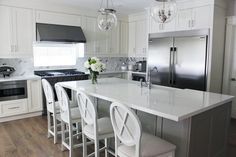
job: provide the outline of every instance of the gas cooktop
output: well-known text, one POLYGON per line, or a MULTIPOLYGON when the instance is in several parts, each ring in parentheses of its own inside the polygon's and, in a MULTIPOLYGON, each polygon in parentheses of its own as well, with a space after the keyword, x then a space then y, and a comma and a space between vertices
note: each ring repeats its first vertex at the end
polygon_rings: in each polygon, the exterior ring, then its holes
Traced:
POLYGON ((41 71, 37 71, 33 72, 36 73, 34 74, 44 78, 47 77, 56 77, 71 76, 76 76, 85 75, 85 73, 83 72, 78 71, 75 69, 68 69, 64 70, 51 70, 41 71))

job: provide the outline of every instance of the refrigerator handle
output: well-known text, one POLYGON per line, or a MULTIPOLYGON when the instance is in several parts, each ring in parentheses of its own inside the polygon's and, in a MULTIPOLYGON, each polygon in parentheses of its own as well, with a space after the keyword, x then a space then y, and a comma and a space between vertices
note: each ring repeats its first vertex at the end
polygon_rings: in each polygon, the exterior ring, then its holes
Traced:
POLYGON ((177 47, 174 47, 173 50, 173 57, 172 70, 172 84, 175 85, 176 84, 175 71, 175 67, 177 63, 177 47))
POLYGON ((172 85, 172 80, 173 70, 172 72, 173 66, 172 68, 173 64, 173 47, 170 47, 170 55, 169 68, 169 84, 172 85))

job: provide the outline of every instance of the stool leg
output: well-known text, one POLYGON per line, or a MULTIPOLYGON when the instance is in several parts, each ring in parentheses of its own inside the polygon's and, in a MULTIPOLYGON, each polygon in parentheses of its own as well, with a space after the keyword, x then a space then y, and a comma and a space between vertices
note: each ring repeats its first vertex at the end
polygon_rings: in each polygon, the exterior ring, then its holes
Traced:
POLYGON ((99 150, 99 140, 97 139, 96 138, 94 143, 95 149, 95 157, 99 157, 99 153, 100 155, 99 150))
POLYGON ((65 143, 65 125, 63 121, 61 121, 61 135, 62 141, 61 150, 64 151, 65 149, 63 143, 64 141, 65 143))
POLYGON ((107 151, 108 147, 108 139, 106 137, 105 142, 105 149, 106 147, 105 152, 105 157, 108 157, 108 149, 107 151))
POLYGON ((49 131, 50 129, 51 131, 51 117, 50 112, 47 112, 47 117, 48 127, 48 138, 52 137, 51 136, 50 132, 49 131))
POLYGON ((54 144, 58 143, 57 142, 57 133, 58 135, 57 126, 57 121, 56 116, 57 115, 53 114, 53 121, 54 135, 54 144))
POLYGON ((69 157, 73 157, 74 152, 73 147, 74 146, 73 141, 73 128, 69 123, 69 140, 70 148, 69 153, 70 151, 69 157))
POLYGON ((87 139, 86 135, 85 135, 82 133, 83 147, 83 157, 87 157, 87 139))

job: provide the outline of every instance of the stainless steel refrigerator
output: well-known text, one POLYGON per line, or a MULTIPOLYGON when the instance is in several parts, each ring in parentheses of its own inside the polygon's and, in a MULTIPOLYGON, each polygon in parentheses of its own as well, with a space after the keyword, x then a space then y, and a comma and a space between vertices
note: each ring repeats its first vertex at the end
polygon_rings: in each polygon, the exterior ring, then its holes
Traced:
POLYGON ((154 84, 173 87, 185 89, 185 88, 206 91, 207 83, 207 58, 209 31, 207 30, 197 30, 193 31, 184 31, 165 33, 150 34, 149 37, 148 65, 148 69, 150 72, 150 81, 154 84))

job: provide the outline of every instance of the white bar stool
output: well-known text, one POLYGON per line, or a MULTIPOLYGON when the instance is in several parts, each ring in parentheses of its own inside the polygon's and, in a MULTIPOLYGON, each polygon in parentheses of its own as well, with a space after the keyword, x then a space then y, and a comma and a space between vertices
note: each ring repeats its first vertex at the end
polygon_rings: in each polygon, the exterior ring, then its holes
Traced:
POLYGON ((58 143, 57 142, 58 128, 58 121, 60 121, 59 106, 58 102, 55 102, 55 98, 52 86, 50 84, 47 80, 43 79, 42 80, 42 84, 44 92, 46 98, 47 108, 47 112, 48 130, 48 137, 49 139, 52 135, 54 138, 54 144, 58 143), (52 122, 51 120, 52 118, 52 122))
POLYGON ((77 137, 83 133, 79 132, 78 131, 77 129, 75 135, 74 133, 73 124, 76 124, 78 127, 78 125, 81 121, 81 117, 80 115, 79 108, 70 108, 70 102, 67 94, 64 88, 57 84, 56 83, 55 87, 57 95, 60 108, 61 125, 62 143, 62 149, 63 151, 65 146, 69 151, 69 156, 72 157, 74 153, 73 150, 75 148, 81 147, 82 146, 81 142, 80 144, 74 144, 74 137, 77 137), (65 128, 68 128, 69 137, 66 137, 66 133, 68 133, 64 130, 68 130, 65 128))
POLYGON ((87 138, 92 141, 94 141, 95 150, 96 151, 88 156, 90 156, 95 154, 95 157, 99 157, 100 153, 100 151, 105 150, 105 157, 108 157, 108 153, 113 154, 115 154, 109 150, 108 149, 108 141, 107 143, 108 138, 110 138, 114 137, 114 135, 110 118, 106 117, 98 119, 97 112, 97 110, 89 97, 84 93, 80 91, 78 91, 77 96, 78 105, 79 107, 82 119, 82 127, 83 147, 83 157, 87 157, 87 138), (99 149, 99 140, 104 140, 105 142, 105 147, 99 149))
POLYGON ((169 157, 173 157, 175 156, 175 152, 176 146, 170 143, 155 136, 146 133, 142 133, 141 124, 138 118, 134 112, 132 110, 125 106, 119 103, 112 103, 110 109, 111 120, 115 135, 115 156, 118 157, 169 157))

